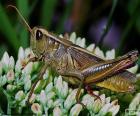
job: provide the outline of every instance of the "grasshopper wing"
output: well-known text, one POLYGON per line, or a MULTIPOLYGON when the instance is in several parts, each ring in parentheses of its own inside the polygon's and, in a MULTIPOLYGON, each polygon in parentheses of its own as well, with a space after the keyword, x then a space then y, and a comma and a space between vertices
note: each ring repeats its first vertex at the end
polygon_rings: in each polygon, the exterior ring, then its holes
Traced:
POLYGON ((127 71, 123 71, 125 72, 122 72, 118 74, 108 78, 103 81, 96 84, 97 86, 109 89, 113 91, 120 92, 126 92, 133 91, 135 87, 134 88, 134 84, 136 80, 135 75, 127 71))
POLYGON ((80 67, 80 69, 84 69, 82 68, 87 67, 92 64, 92 65, 96 64, 100 62, 103 62, 104 60, 98 57, 92 53, 88 51, 87 50, 75 45, 73 46, 68 49, 68 53, 71 55, 72 59, 76 61, 80 67))

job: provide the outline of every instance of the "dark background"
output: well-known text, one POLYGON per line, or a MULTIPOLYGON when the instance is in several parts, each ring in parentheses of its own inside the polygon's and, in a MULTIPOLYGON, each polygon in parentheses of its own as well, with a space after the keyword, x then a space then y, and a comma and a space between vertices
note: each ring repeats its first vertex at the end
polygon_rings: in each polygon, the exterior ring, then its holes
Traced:
POLYGON ((140 50, 139 44, 140 34, 140 0, 83 0, 1 0, 0 3, 0 58, 5 51, 12 55, 16 58, 19 46, 23 46, 25 48, 29 46, 29 33, 21 22, 21 20, 16 12, 11 8, 5 8, 10 4, 14 5, 18 8, 21 13, 25 18, 31 27, 37 26, 41 26, 52 32, 56 34, 76 32, 77 36, 85 37, 87 41, 87 46, 91 43, 95 43, 102 48, 103 52, 104 51, 114 48, 116 49, 116 54, 121 55, 131 50, 137 49, 140 50), (107 33, 105 37, 103 37, 102 41, 100 40, 108 21, 109 23, 107 33), (112 7, 114 8, 112 11, 112 7))

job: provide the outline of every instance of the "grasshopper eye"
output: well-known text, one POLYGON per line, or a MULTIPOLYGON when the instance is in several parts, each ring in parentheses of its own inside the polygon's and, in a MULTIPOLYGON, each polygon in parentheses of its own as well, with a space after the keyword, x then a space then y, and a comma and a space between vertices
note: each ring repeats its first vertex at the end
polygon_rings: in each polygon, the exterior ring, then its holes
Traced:
POLYGON ((43 33, 39 30, 37 30, 36 33, 36 39, 38 40, 42 39, 43 35, 43 33))

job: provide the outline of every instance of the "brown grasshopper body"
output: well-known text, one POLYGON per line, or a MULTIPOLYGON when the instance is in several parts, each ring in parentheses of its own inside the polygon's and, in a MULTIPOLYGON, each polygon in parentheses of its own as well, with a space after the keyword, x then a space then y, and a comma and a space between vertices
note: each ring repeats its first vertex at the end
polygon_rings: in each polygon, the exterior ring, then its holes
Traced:
POLYGON ((134 89, 134 85, 132 84, 132 80, 135 80, 135 75, 125 70, 126 69, 134 64, 138 57, 138 51, 134 51, 130 52, 123 56, 116 59, 112 60, 105 61, 86 50, 74 44, 65 38, 61 38, 54 35, 50 33, 44 29, 36 27, 32 29, 34 37, 31 37, 31 46, 33 50, 37 57, 41 57, 44 62, 54 69, 55 69, 58 74, 62 75, 65 80, 70 83, 76 85, 80 85, 78 84, 83 83, 83 85, 90 85, 95 84, 98 86, 104 87, 115 91, 122 92, 130 91, 134 89))
MULTIPOLYGON (((79 89, 77 93, 77 101, 79 100, 79 96, 81 87, 84 86, 88 91, 92 96, 93 94, 89 89, 90 85, 95 85, 119 92, 126 92, 134 90, 135 75, 125 70, 128 68, 134 65, 138 58, 138 51, 133 51, 126 54, 125 55, 112 60, 104 60, 98 57, 92 53, 83 48, 80 47, 74 44, 65 37, 61 38, 51 33, 44 29, 39 27, 35 27, 31 29, 17 9, 16 7, 10 5, 10 7, 13 7, 19 14, 20 15, 31 34, 31 40, 30 38, 31 47, 36 57, 35 58, 30 60, 31 61, 40 61, 40 60, 44 62, 44 66, 41 71, 38 78, 41 79, 47 68, 50 67, 55 70, 60 75, 68 82, 71 84, 79 86, 79 89)), ((38 79, 33 85, 29 95, 28 101, 29 100, 38 81, 38 79)))

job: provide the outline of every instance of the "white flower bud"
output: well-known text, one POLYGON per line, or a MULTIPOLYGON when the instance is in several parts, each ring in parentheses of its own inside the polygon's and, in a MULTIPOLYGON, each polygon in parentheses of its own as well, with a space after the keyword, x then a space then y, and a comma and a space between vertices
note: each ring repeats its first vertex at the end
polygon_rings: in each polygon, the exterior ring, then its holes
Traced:
POLYGON ((55 86, 58 78, 58 77, 54 77, 54 81, 53 82, 55 86))
MULTIPOLYGON (((103 103, 102 102, 102 98, 103 100, 105 96, 105 95, 98 96, 101 98, 101 100, 99 99, 88 94, 84 95, 86 96, 83 96, 82 102, 85 106, 86 104, 87 109, 90 111, 95 112, 93 113, 98 113, 101 108, 103 103), (96 98, 96 100, 94 99, 96 98)), ((94 95, 98 95, 100 94, 96 91, 92 93, 96 94, 94 95)))
POLYGON ((1 76, 0 79, 0 87, 6 84, 7 80, 6 76, 4 75, 5 76, 1 76))
POLYGON ((46 94, 50 92, 51 90, 52 92, 53 87, 53 83, 52 82, 50 83, 46 86, 45 91, 46 94))
POLYGON ((59 97, 64 98, 67 96, 68 92, 68 84, 67 83, 62 81, 62 77, 60 75, 57 80, 55 88, 56 88, 56 93, 57 93, 59 97))
POLYGON ((48 79, 49 75, 49 70, 46 70, 45 74, 43 75, 43 79, 48 79))
POLYGON ((18 59, 20 60, 25 58, 25 53, 23 48, 21 47, 20 46, 18 53, 18 59))
POLYGON ((33 112, 34 113, 38 115, 41 115, 42 114, 42 110, 41 106, 37 103, 33 103, 31 107, 31 109, 33 112))
POLYGON ((14 79, 15 75, 13 69, 12 69, 8 71, 7 75, 7 79, 8 83, 11 83, 14 79))
POLYGON ((27 102, 24 98, 19 104, 21 107, 25 107, 27 105, 26 102, 27 102))
POLYGON ((25 54, 25 58, 29 57, 28 56, 28 54, 29 56, 32 51, 30 48, 26 48, 24 52, 25 54))
POLYGON ((76 39, 76 43, 75 44, 79 46, 83 45, 82 44, 82 40, 81 37, 79 37, 76 39))
POLYGON ((94 53, 98 56, 104 59, 105 58, 104 55, 103 51, 101 51, 99 47, 96 47, 94 53))
POLYGON ((57 92, 58 96, 61 96, 61 94, 63 86, 62 83, 63 85, 62 78, 63 77, 59 76, 56 82, 55 89, 56 87, 56 94, 57 92))
POLYGON ((111 103, 107 103, 109 104, 105 104, 101 109, 99 112, 99 115, 104 116, 108 111, 111 106, 112 106, 111 103))
POLYGON ((53 106, 53 100, 51 99, 47 101, 47 104, 48 108, 52 108, 53 106))
POLYGON ((102 101, 99 99, 95 100, 95 101, 93 105, 93 111, 94 113, 98 113, 100 110, 102 106, 102 101))
POLYGON ((85 46, 85 38, 80 39, 82 38, 80 37, 79 36, 76 40, 76 45, 80 45, 79 46, 84 48, 85 46))
POLYGON ((39 96, 40 100, 40 102, 44 105, 46 105, 47 99, 46 94, 44 90, 41 90, 41 92, 39 96))
POLYGON ((25 95, 23 91, 21 90, 17 92, 15 96, 15 99, 18 101, 22 101, 25 97, 25 95))
MULTIPOLYGON (((65 109, 68 110, 70 109, 72 105, 76 103, 76 98, 77 90, 79 89, 74 89, 68 96, 65 101, 64 104, 65 109)), ((81 92, 83 93, 83 89, 81 92)))
POLYGON ((140 93, 138 93, 134 98, 130 104, 129 107, 129 109, 134 110, 136 110, 137 107, 140 103, 140 93))
POLYGON ((74 105, 70 111, 70 116, 78 116, 80 112, 82 109, 82 105, 81 104, 77 104, 75 105, 74 105))
POLYGON ((66 98, 68 93, 68 82, 67 84, 64 80, 63 82, 63 87, 62 91, 64 92, 61 93, 62 95, 61 94, 62 98, 66 98))
POLYGON ((115 57, 115 50, 113 49, 111 50, 106 52, 106 60, 114 59, 115 57))
POLYGON ((91 44, 86 48, 87 50, 92 52, 94 50, 95 46, 95 44, 91 44))
POLYGON ((73 41, 71 42, 76 43, 76 33, 74 31, 70 36, 70 41, 73 41))
POLYGON ((26 48, 28 49, 25 49, 25 58, 29 58, 28 59, 35 57, 35 56, 33 52, 30 48, 26 48))
POLYGON ((24 82, 24 90, 27 91, 31 88, 31 80, 30 79, 26 79, 24 82))
POLYGON ((15 71, 17 72, 21 72, 22 65, 21 64, 21 60, 18 59, 15 66, 15 71))
POLYGON ((61 34, 58 36, 61 38, 63 38, 63 35, 61 34))
POLYGON ((109 97, 108 96, 105 100, 106 105, 108 103, 110 103, 111 98, 109 97))
POLYGON ((9 60, 9 64, 8 64, 10 69, 13 69, 15 64, 14 58, 11 56, 9 60))
POLYGON ((113 105, 108 111, 108 112, 112 112, 112 116, 115 116, 118 112, 120 108, 120 105, 113 105))
POLYGON ((31 76, 29 75, 24 74, 22 75, 24 84, 24 89, 27 91, 30 89, 31 85, 31 76), (30 85, 27 85, 28 84, 30 85), (26 86, 28 87, 25 87, 26 86), (25 88, 26 88, 27 89, 25 89, 25 88))
POLYGON ((138 65, 136 65, 132 67, 126 70, 128 70, 128 71, 135 74, 136 73, 138 69, 138 65))
POLYGON ((85 38, 82 38, 80 46, 84 48, 86 47, 85 44, 86 41, 85 38))
MULTIPOLYGON (((99 96, 101 100, 99 101, 103 104, 101 105, 104 105, 106 101, 105 102, 106 98, 105 100, 105 94, 103 94, 99 96)), ((97 97, 97 99, 98 99, 98 98, 97 97)))
POLYGON ((87 94, 85 95, 84 95, 82 99, 82 103, 86 106, 88 110, 92 110, 93 108, 94 101, 94 97, 90 96, 92 95, 87 94))
POLYGON ((59 107, 55 107, 53 111, 53 116, 62 116, 62 112, 60 108, 59 107))
POLYGON ((7 52, 5 52, 2 58, 2 62, 3 68, 7 73, 8 70, 9 58, 9 56, 7 52))
POLYGON ((64 100, 62 99, 56 99, 56 101, 54 101, 53 105, 54 103, 54 107, 62 106, 64 100))
POLYGON ((5 52, 2 58, 2 62, 4 65, 8 65, 9 63, 9 56, 7 52, 5 52))
POLYGON ((6 88, 7 90, 7 91, 11 92, 16 89, 16 86, 14 85, 8 84, 6 88))
POLYGON ((56 94, 54 94, 56 93, 52 91, 50 92, 46 95, 46 97, 47 101, 54 98, 56 94))
POLYGON ((26 76, 27 75, 31 74, 32 70, 33 62, 29 62, 31 63, 28 63, 22 71, 22 74, 23 72, 26 76))

